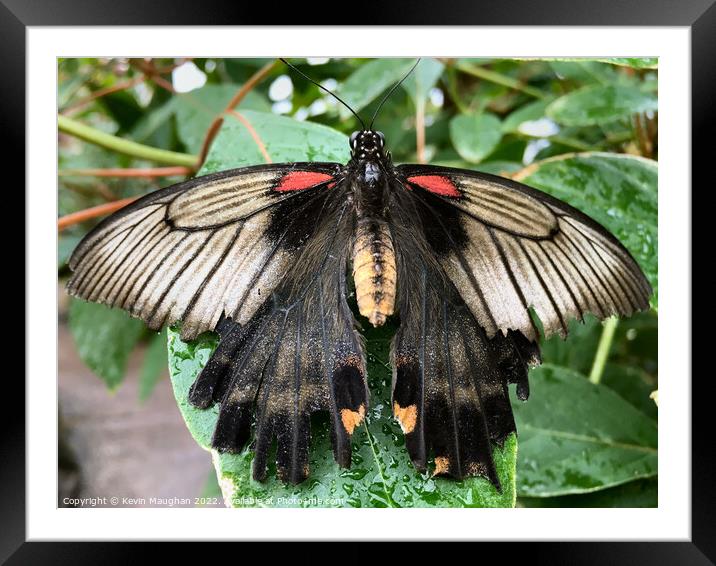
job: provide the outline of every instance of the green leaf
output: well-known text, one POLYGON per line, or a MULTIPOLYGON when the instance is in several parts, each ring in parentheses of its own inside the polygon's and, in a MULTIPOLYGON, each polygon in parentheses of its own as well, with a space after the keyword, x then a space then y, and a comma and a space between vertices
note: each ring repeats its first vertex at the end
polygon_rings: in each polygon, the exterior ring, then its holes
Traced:
POLYGON ((546 117, 546 108, 555 99, 551 98, 546 98, 523 105, 511 113, 502 123, 502 132, 509 133, 521 132, 520 128, 524 123, 536 121, 546 117))
POLYGON ((472 163, 478 163, 493 152, 502 138, 501 124, 498 117, 488 112, 474 115, 457 115, 450 122, 450 137, 453 145, 462 158, 472 163))
MULTIPOLYGON (((223 112, 229 102, 242 86, 237 84, 208 84, 203 87, 188 93, 178 94, 171 100, 176 118, 178 135, 190 153, 197 154, 201 149, 207 131, 213 120, 223 112)), ((251 90, 236 109, 242 112, 246 109, 264 111, 268 111, 270 107, 263 97, 251 90)), ((224 119, 231 120, 231 116, 224 119)))
POLYGON ((654 290, 651 303, 655 309, 658 304, 657 193, 657 163, 651 160, 625 155, 602 153, 584 153, 562 156, 537 163, 527 168, 518 180, 548 193, 569 203, 593 218, 612 232, 630 251, 644 271, 654 290))
MULTIPOLYGON (((503 449, 495 448, 494 455, 503 490, 500 494, 485 478, 473 478, 460 482, 418 473, 413 467, 404 444, 403 433, 391 415, 390 400, 392 373, 388 364, 391 328, 371 330, 366 333, 368 354, 368 372, 372 403, 365 422, 354 434, 352 468, 345 470, 339 469, 333 458, 328 419, 317 419, 312 432, 310 463, 311 477, 300 486, 287 486, 277 480, 275 466, 270 464, 267 482, 259 483, 251 479, 252 451, 246 450, 240 454, 221 454, 211 452, 225 499, 233 506, 310 507, 508 507, 514 506, 515 490, 515 466, 517 442, 513 434, 508 438, 503 449)), ((218 412, 218 406, 205 410, 195 409, 187 400, 189 388, 217 344, 216 338, 208 333, 192 343, 181 342, 178 331, 169 330, 170 374, 177 403, 192 435, 199 445, 208 450, 218 412)))
POLYGON ((585 376, 569 369, 557 366, 544 365, 530 372, 530 400, 524 404, 512 398, 520 441, 520 450, 518 462, 518 492, 520 496, 537 496, 541 497, 590 492, 621 484, 638 478, 651 477, 657 475, 657 428, 655 423, 607 387, 590 383, 585 376))
POLYGON ((70 304, 69 317, 69 327, 75 342, 78 354, 85 364, 104 381, 110 390, 115 390, 124 379, 128 359, 144 329, 143 322, 131 318, 124 310, 112 309, 102 305, 74 299, 70 304))
POLYGON ((598 59, 601 61, 619 66, 624 66, 639 69, 658 69, 658 57, 653 57, 651 58, 610 58, 598 59))
POLYGON ((654 508, 658 506, 658 477, 652 477, 633 481, 610 488, 590 493, 541 498, 537 497, 519 497, 517 507, 558 508, 654 508))
MULTIPOLYGON (((330 161, 346 163, 350 156, 348 138, 345 134, 318 124, 298 121, 273 114, 246 110, 240 113, 261 141, 273 163, 299 161, 330 161)), ((202 174, 243 166, 265 163, 265 158, 258 144, 245 124, 230 116, 225 121, 200 172, 202 174)))
POLYGON ((74 249, 82 238, 82 236, 75 234, 63 234, 58 237, 58 267, 64 266, 68 261, 74 249))
POLYGON ((408 78, 404 81, 402 86, 413 100, 416 105, 422 104, 426 99, 430 90, 434 87, 441 75, 444 69, 444 65, 435 59, 427 58, 420 61, 415 69, 408 78))
POLYGON ((642 370, 637 368, 613 363, 607 363, 600 384, 610 388, 637 409, 653 420, 657 421, 657 406, 649 396, 657 388, 657 384, 642 370))
POLYGON ((568 338, 564 339, 557 335, 542 341, 540 346, 543 363, 566 367, 586 375, 590 372, 603 327, 600 321, 592 315, 586 315, 584 324, 577 320, 571 320, 568 325, 569 329, 568 338))
MULTIPOLYGON (((359 112, 404 76, 415 62, 415 59, 391 58, 371 60, 357 68, 340 86, 338 94, 355 112, 359 112)), ((341 105, 340 114, 342 119, 350 117, 351 113, 341 105)))
POLYGON ((551 61, 549 64, 558 77, 586 85, 587 84, 607 84, 614 83, 618 78, 616 69, 612 66, 599 61, 584 59, 567 59, 551 61))
POLYGON ((568 126, 585 126, 601 124, 616 121, 640 112, 656 111, 658 106, 656 95, 643 92, 635 87, 610 85, 608 86, 588 86, 562 96, 550 104, 547 109, 547 115, 559 123, 568 126))
POLYGON ((131 133, 131 138, 135 141, 146 144, 150 137, 168 123, 172 116, 176 114, 178 98, 173 98, 160 106, 145 113, 143 117, 136 123, 131 133))
POLYGON ((152 336, 146 350, 139 378, 139 398, 141 402, 147 401, 153 391, 167 364, 167 343, 166 330, 152 336))
POLYGON ((473 170, 487 173, 502 176, 509 176, 523 169, 522 163, 510 161, 490 161, 488 162, 484 162, 467 168, 472 168, 473 170))

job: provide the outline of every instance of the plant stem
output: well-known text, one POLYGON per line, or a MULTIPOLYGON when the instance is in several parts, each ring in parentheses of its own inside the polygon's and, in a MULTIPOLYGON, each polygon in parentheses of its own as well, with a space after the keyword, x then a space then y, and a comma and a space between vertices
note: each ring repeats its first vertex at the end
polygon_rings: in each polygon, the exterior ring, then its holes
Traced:
POLYGON ((425 99, 420 96, 416 104, 416 150, 418 163, 423 164, 426 162, 425 155, 426 131, 425 133, 425 99))
POLYGON ((93 218, 110 214, 122 208, 137 199, 139 197, 132 197, 123 199, 100 205, 62 216, 58 220, 58 231, 61 231, 72 225, 80 223, 93 218))
POLYGON ((456 62, 455 67, 460 71, 493 83, 501 85, 519 91, 536 98, 541 99, 546 97, 545 93, 535 88, 523 84, 519 81, 513 78, 491 70, 464 62, 456 62))
POLYGON ((610 317, 603 322, 603 328, 589 377, 590 382, 596 384, 600 383, 601 379, 609 354, 615 331, 618 325, 618 317, 610 317))
POLYGON ((62 169, 58 171, 58 176, 78 176, 82 177, 86 176, 103 177, 134 177, 147 178, 173 176, 183 176, 190 175, 193 171, 191 168, 180 166, 174 167, 138 168, 109 168, 87 169, 62 169))
POLYGON ((58 129, 61 131, 102 147, 137 158, 173 165, 184 166, 194 169, 197 164, 197 158, 193 155, 155 148, 105 133, 60 114, 58 118, 58 129))

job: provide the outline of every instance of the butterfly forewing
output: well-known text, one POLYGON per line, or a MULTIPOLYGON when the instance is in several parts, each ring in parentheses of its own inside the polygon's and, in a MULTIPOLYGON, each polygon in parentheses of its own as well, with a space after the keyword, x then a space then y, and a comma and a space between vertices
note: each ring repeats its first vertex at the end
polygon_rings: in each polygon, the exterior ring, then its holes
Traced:
POLYGON ((78 297, 125 309, 154 328, 182 321, 182 338, 191 339, 205 331, 214 329, 223 312, 239 323, 247 322, 280 281, 301 247, 315 227, 315 219, 307 222, 328 198, 328 187, 339 170, 337 164, 287 164, 244 168, 201 177, 148 195, 105 220, 83 239, 69 260, 73 275, 68 285, 69 292, 78 297))
POLYGON ((438 229, 433 231, 429 242, 444 269, 477 320, 490 336, 516 329, 532 340, 538 336, 528 312, 533 307, 544 327, 545 334, 566 334, 568 321, 590 312, 602 318, 612 315, 628 315, 647 308, 651 289, 638 265, 630 254, 607 230, 574 208, 544 193, 510 180, 475 172, 431 166, 406 165, 395 168, 399 178, 438 229), (440 212, 436 201, 446 202, 461 212, 456 222, 446 223, 440 212), (452 243, 446 250, 444 241, 452 243))

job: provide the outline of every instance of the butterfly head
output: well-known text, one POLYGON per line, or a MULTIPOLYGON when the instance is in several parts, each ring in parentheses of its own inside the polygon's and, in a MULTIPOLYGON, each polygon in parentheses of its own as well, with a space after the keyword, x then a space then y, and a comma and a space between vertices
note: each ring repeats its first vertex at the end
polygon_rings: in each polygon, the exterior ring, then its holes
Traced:
POLYGON ((350 144, 353 159, 371 161, 379 160, 385 157, 385 138, 383 132, 368 130, 354 131, 350 138, 350 144))

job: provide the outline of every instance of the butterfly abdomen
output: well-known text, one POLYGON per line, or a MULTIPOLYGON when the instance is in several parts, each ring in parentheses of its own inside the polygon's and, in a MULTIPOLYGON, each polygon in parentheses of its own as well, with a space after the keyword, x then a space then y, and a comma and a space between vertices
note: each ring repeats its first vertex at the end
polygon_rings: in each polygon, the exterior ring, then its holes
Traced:
POLYGON ((359 312, 368 319, 373 326, 381 326, 394 311, 396 287, 396 272, 394 248, 389 228, 386 222, 372 218, 358 218, 355 241, 352 257, 353 263, 353 274, 356 290, 356 294, 359 312))

